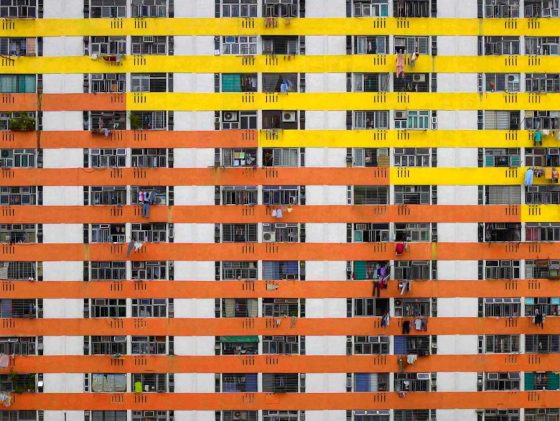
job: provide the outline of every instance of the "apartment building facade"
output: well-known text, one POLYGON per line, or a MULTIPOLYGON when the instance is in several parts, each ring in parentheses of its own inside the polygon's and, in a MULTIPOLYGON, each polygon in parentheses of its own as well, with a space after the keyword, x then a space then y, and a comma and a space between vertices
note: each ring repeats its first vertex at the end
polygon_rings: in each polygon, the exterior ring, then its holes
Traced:
POLYGON ((558 169, 560 165, 560 0, 0 0, 0 390, 0 421, 30 421, 258 421, 473 421, 560 420, 560 287, 560 233, 558 169))

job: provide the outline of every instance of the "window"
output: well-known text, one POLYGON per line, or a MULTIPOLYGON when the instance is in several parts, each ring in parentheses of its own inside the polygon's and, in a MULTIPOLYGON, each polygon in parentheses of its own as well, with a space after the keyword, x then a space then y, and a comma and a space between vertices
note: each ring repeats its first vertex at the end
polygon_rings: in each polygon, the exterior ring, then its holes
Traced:
POLYGON ((300 204, 300 190, 298 186, 263 186, 263 205, 296 205, 300 204))
MULTIPOLYGON (((390 155, 389 148, 354 148, 352 151, 352 163, 354 167, 390 167, 390 155)), ((349 160, 351 156, 347 156, 347 163, 349 160)))
POLYGON ((90 193, 89 204, 94 205, 126 205, 126 187, 122 186, 92 186, 88 189, 90 193))
POLYGON ((257 36, 223 36, 222 39, 222 54, 227 55, 257 55, 257 36))
POLYGON ((483 298, 483 317, 519 317, 521 308, 521 302, 520 298, 483 298))
POLYGON ((0 149, 0 168, 33 168, 37 167, 38 161, 39 153, 37 149, 0 149))
POLYGON ((520 421, 519 410, 517 409, 487 409, 482 413, 484 421, 520 421))
POLYGON ((226 298, 221 300, 221 308, 220 317, 227 318, 237 318, 258 317, 258 299, 234 298, 226 298))
POLYGON ((560 4, 559 0, 525 0, 525 18, 544 17, 556 17, 560 16, 560 4))
POLYGON ((300 304, 299 299, 295 298, 283 299, 285 298, 262 298, 262 313, 263 317, 300 317, 299 308, 300 304))
POLYGON ((122 317, 126 317, 126 299, 89 299, 90 309, 90 317, 95 318, 122 317))
POLYGON ((140 149, 132 149, 132 154, 131 166, 134 168, 167 168, 172 162, 171 150, 163 148, 142 148, 140 149))
POLYGON ((560 353, 560 335, 525 335, 525 353, 560 353))
POLYGON ((525 409, 525 421, 552 421, 560 419, 560 408, 539 408, 537 409, 525 409))
POLYGON ((0 5, 0 17, 5 18, 34 18, 38 17, 37 13, 36 0, 3 0, 0 5))
POLYGON ((0 337, 0 354, 15 355, 37 355, 38 348, 37 344, 39 341, 37 337, 0 337))
POLYGON ((17 374, 0 374, 0 392, 17 393, 32 392, 30 393, 36 392, 36 374, 17 374))
POLYGON ((525 46, 527 55, 536 55, 549 56, 558 55, 560 52, 560 37, 525 37, 525 46))
POLYGON ((0 115, 0 130, 3 131, 11 130, 14 131, 33 131, 37 129, 36 120, 36 116, 34 112, 2 112, 0 115))
POLYGON ((398 280, 429 280, 431 277, 430 271, 431 269, 430 261, 394 261, 394 278, 398 280))
POLYGON ((484 269, 485 279, 520 279, 520 262, 512 260, 488 260, 484 262, 484 269))
POLYGON ((41 316, 42 308, 42 302, 34 299, 4 299, 0 298, 0 318, 22 318, 33 319, 41 316))
POLYGON ((526 241, 544 241, 548 242, 553 241, 560 241, 560 223, 525 223, 526 241))
POLYGON ((294 55, 298 54, 299 50, 299 43, 304 41, 303 37, 300 42, 299 36, 262 36, 262 50, 263 54, 282 55, 294 55))
POLYGON ((395 313, 395 317, 429 317, 432 315, 431 308, 431 300, 428 298, 407 298, 403 299, 394 299, 395 313))
POLYGON ((132 73, 131 76, 131 92, 167 92, 168 73, 132 73))
POLYGON ((168 279, 167 274, 167 270, 168 270, 166 261, 132 261, 132 280, 163 280, 168 279))
MULTIPOLYGON (((266 130, 269 129, 288 129, 293 130, 298 129, 298 123, 300 118, 304 121, 304 116, 303 112, 299 113, 298 111, 294 110, 283 111, 275 110, 262 110, 262 128, 266 130)), ((301 128, 304 128, 303 124, 301 128)))
POLYGON ((263 261, 263 276, 262 274, 264 280, 299 280, 301 275, 304 275, 303 266, 303 262, 301 263, 302 267, 300 272, 300 263, 297 261, 263 261))
POLYGON ((485 199, 484 203, 487 205, 510 204, 521 204, 521 188, 518 186, 485 186, 485 199))
POLYGON ((431 163, 431 152, 430 148, 394 148, 394 162, 396 167, 430 167, 431 163))
POLYGON ((221 186, 221 205, 255 205, 258 203, 257 198, 257 186, 221 186))
POLYGON ((520 74, 493 73, 487 73, 484 75, 485 83, 485 92, 520 92, 520 74))
POLYGON ((560 92, 560 74, 535 74, 529 73, 525 75, 526 89, 527 92, 547 92, 556 93, 560 92))
POLYGON ((353 36, 353 43, 352 54, 359 55, 369 54, 368 55, 374 54, 383 55, 388 53, 388 36, 353 36))
MULTIPOLYGON (((263 346, 263 354, 300 354, 300 337, 296 336, 262 336, 263 346)), ((301 340, 303 343, 303 336, 301 340)))
POLYGON ((126 262, 110 261, 104 262, 94 261, 90 263, 91 270, 90 280, 95 281, 126 280, 126 262))
POLYGON ((252 129, 257 129, 257 111, 222 111, 221 113, 217 113, 217 117, 219 120, 219 124, 216 125, 216 129, 219 130, 252 129))
POLYGON ((131 53, 134 55, 168 55, 172 55, 172 51, 171 45, 173 38, 165 36, 131 36, 131 53))
POLYGON ((85 337, 84 340, 85 349, 84 354, 89 354, 88 350, 91 350, 91 355, 114 355, 118 354, 123 355, 127 355, 126 346, 126 336, 92 336, 90 337, 85 337))
MULTIPOLYGON (((393 0, 393 12, 395 17, 430 17, 430 0, 393 0)), ((418 421, 422 421, 419 418, 418 421)))
POLYGON ((236 261, 223 261, 222 264, 221 280, 236 280, 240 279, 247 280, 256 280, 258 272, 257 269, 257 262, 249 261, 250 262, 236 261))
POLYGON ((225 374, 225 373, 221 375, 221 392, 229 393, 252 392, 257 392, 258 390, 257 373, 244 374, 231 373, 225 374))
POLYGON ((126 167, 126 149, 89 149, 87 151, 89 159, 89 166, 93 168, 126 167))
POLYGON ((299 167, 299 162, 300 152, 299 148, 278 148, 268 149, 264 148, 263 151, 263 167, 299 167))
POLYGON ((90 0, 90 18, 122 18, 126 17, 126 0, 90 0))
POLYGON ((169 303, 170 310, 168 315, 168 304, 166 299, 132 299, 132 317, 139 317, 143 318, 152 317, 172 317, 172 306, 173 300, 171 299, 169 303))
POLYGON ((262 76, 263 89, 261 90, 264 92, 282 92, 282 86, 284 83, 287 88, 287 92, 298 92, 298 73, 263 73, 262 76))
POLYGON ((492 111, 484 111, 484 117, 483 121, 485 130, 519 130, 520 126, 520 111, 492 111))
POLYGON ((398 392, 431 392, 430 382, 431 378, 431 373, 394 373, 394 390, 398 392))
POLYGON ((220 149, 216 149, 216 153, 215 160, 216 164, 225 167, 256 167, 257 163, 257 149, 233 148, 234 149, 226 148, 220 149))
POLYGON ((389 410, 355 410, 351 413, 353 416, 352 420, 357 421, 389 421, 390 417, 389 410))
POLYGON ((299 384, 299 377, 300 377, 298 373, 262 373, 262 391, 270 393, 296 393, 300 391, 299 384))
POLYGON ((258 355, 258 348, 259 336, 218 336, 216 339, 216 355, 258 355))
POLYGON ((520 351, 520 335, 485 335, 484 338, 485 344, 483 349, 485 353, 515 353, 520 351))
MULTIPOLYGON (((361 355, 384 354, 389 354, 389 337, 381 336, 354 336, 353 339, 353 346, 352 350, 354 355, 361 355)), ((350 343, 352 343, 351 337, 348 337, 350 343)))
POLYGON ((416 111, 411 110, 407 111, 395 111, 394 117, 395 129, 417 129, 426 130, 431 128, 430 119, 431 111, 416 111))
POLYGON ((352 392, 389 392, 389 373, 353 373, 353 385, 352 392))
POLYGON ((270 224, 265 222, 263 225, 263 242, 283 242, 296 243, 300 241, 299 234, 299 227, 297 223, 274 223, 270 224))
POLYGON ((257 242, 257 224, 221 224, 221 241, 225 243, 228 242, 257 242))
POLYGON ((388 270, 388 263, 383 261, 348 261, 347 264, 347 279, 359 280, 374 279, 379 268, 384 267, 388 270))
POLYGON ((484 154, 483 167, 519 167, 521 163, 520 150, 519 148, 484 148, 484 154))
POLYGON ((560 260, 527 260, 525 267, 525 274, 527 279, 560 279, 560 260))
POLYGON ((352 311, 348 313, 350 317, 361 317, 382 316, 389 311, 389 299, 369 298, 355 298, 348 301, 352 307, 352 311))
POLYGON ((430 92, 430 73, 407 73, 400 77, 395 77, 393 81, 393 92, 430 92))
POLYGON ((394 42, 395 46, 395 53, 401 52, 406 55, 410 55, 415 52, 417 52, 422 55, 430 55, 430 37, 426 36, 395 36, 394 42))
POLYGON ((42 272, 41 263, 37 264, 36 262, 12 261, 8 262, 0 262, 0 280, 37 280, 38 276, 42 276, 42 272), (39 273, 38 272, 37 267, 38 265, 39 273))
MULTIPOLYGON (((142 192, 145 194, 150 192, 156 195, 156 205, 166 205, 169 203, 168 198, 168 192, 166 186, 131 186, 131 204, 141 204, 140 197, 142 192)), ((170 189, 170 194, 172 187, 170 189)))
POLYGON ((90 130, 96 130, 106 128, 112 130, 122 130, 126 129, 126 116, 125 112, 111 111, 91 111, 89 117, 89 124, 90 130))
POLYGON ((521 241, 521 223, 481 223, 479 226, 479 241, 490 242, 519 241, 521 241))
POLYGON ((263 421, 293 421, 304 420, 304 411, 283 411, 279 410, 277 411, 267 410, 263 410, 263 421))
POLYGON ((119 92, 121 93, 126 91, 126 74, 122 73, 113 73, 111 74, 92 74, 89 76, 90 92, 93 93, 114 93, 119 92))
POLYGON ((216 4, 217 6, 221 4, 221 17, 257 17, 257 0, 216 0, 216 4))
POLYGON ((489 391, 520 390, 520 373, 516 372, 500 372, 498 373, 484 373, 484 390, 489 391))
POLYGON ((91 411, 91 421, 127 421, 127 411, 91 411))
POLYGON ((132 17, 168 17, 167 8, 167 0, 132 0, 132 17))
POLYGON ((541 314, 551 316, 558 316, 559 312, 560 302, 560 298, 556 297, 526 297, 525 300, 525 316, 533 316, 537 308, 541 314))
POLYGON ((286 17, 284 18, 298 17, 298 0, 263 0, 263 16, 266 17, 286 17))
POLYGON ((353 186, 353 205, 381 205, 388 204, 389 197, 388 196, 389 194, 388 187, 384 186, 353 186))
POLYGON ((37 38, 16 38, 0 37, 0 54, 7 56, 37 56, 37 38))
POLYGON ((394 421, 426 421, 435 420, 435 417, 431 418, 430 410, 394 410, 394 421))
POLYGON ((387 17, 389 10, 388 0, 353 0, 352 5, 352 17, 387 17))
POLYGON ((237 420, 248 421, 258 421, 258 411, 243 411, 245 410, 240 411, 234 410, 236 411, 221 411, 221 414, 217 412, 217 417, 220 416, 220 418, 216 418, 217 420, 222 421, 233 421, 237 420))
POLYGON ((389 241, 389 224, 383 224, 360 223, 356 224, 353 224, 353 242, 385 242, 389 241))
MULTIPOLYGON (((99 56, 108 55, 126 55, 126 37, 122 36, 92 36, 89 40, 89 55, 95 55, 99 56)), ((86 47, 86 56, 88 51, 86 47)))
POLYGON ((149 223, 145 224, 131 224, 131 239, 143 242, 167 242, 168 230, 168 224, 164 223, 149 223))
POLYGON ((353 111, 353 129, 388 129, 389 127, 388 123, 389 115, 389 111, 353 111))
POLYGON ((91 391, 97 393, 107 393, 122 392, 126 392, 126 374, 91 374, 91 391))
POLYGON ((0 75, 0 93, 36 93, 36 75, 0 75))
POLYGON ((351 92, 389 92, 389 74, 385 73, 353 73, 351 83, 351 92))
POLYGON ((35 224, 0 224, 0 243, 7 243, 11 244, 22 243, 37 243, 37 230, 41 228, 35 224))
POLYGON ((486 37, 480 37, 484 39, 483 44, 483 49, 484 55, 490 56, 493 55, 520 55, 520 41, 519 37, 511 36, 488 36, 486 37))
POLYGON ((519 18, 519 0, 485 0, 484 17, 489 18, 519 18))
POLYGON ((398 205, 404 204, 425 205, 431 204, 431 186, 395 186, 395 204, 398 205))
MULTIPOLYGON (((256 74, 243 74, 237 73, 231 74, 223 73, 218 75, 219 77, 221 74, 221 92, 257 92, 258 88, 258 79, 256 74)), ((267 86, 263 82, 263 86, 267 86)), ((268 92, 264 89, 263 87, 263 91, 268 92)))
POLYGON ((539 185, 535 186, 532 186, 527 189, 526 196, 526 204, 560 204, 560 186, 554 185, 539 185))
POLYGON ((526 111, 525 116, 525 125, 526 129, 531 130, 543 130, 558 129, 560 126, 559 122, 560 120, 560 111, 526 111))
POLYGON ((130 126, 132 130, 167 130, 167 111, 132 111, 129 116, 130 122, 130 126))
POLYGON ((147 355, 161 355, 167 353, 166 348, 166 336, 132 336, 132 354, 147 355))
POLYGON ((131 373, 131 390, 138 393, 145 392, 154 392, 161 393, 172 392, 173 390, 170 386, 170 377, 172 378, 174 374, 169 374, 160 373, 162 374, 144 373, 131 373))

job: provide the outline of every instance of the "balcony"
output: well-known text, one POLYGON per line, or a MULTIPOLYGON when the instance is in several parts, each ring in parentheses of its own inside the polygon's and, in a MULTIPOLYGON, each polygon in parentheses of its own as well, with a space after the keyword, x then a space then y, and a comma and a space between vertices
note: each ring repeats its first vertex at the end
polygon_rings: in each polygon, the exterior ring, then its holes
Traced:
POLYGON ((435 373, 395 373, 394 382, 394 390, 397 392, 428 392, 435 391, 435 373))
MULTIPOLYGON (((347 388, 348 392, 389 392, 389 373, 354 373, 351 378, 347 377, 347 381, 349 380, 353 380, 352 388, 347 388)), ((346 375, 350 377, 350 374, 346 375)))
POLYGON ((37 355, 40 351, 42 354, 43 345, 42 341, 42 337, 21 337, 0 337, 0 354, 13 355, 37 355))
POLYGON ((4 56, 17 57, 30 57, 37 56, 37 38, 0 38, 0 54, 4 56))
POLYGON ((304 385, 305 375, 301 374, 302 384, 300 387, 300 374, 294 373, 262 373, 262 391, 270 393, 292 393, 303 392, 305 389, 304 385))
POLYGON ((38 231, 42 231, 42 224, 0 224, 0 243, 5 244, 23 244, 38 243, 38 231))
MULTIPOLYGON (((403 355, 414 354, 419 356, 423 356, 430 355, 437 349, 432 340, 430 336, 394 336, 395 345, 394 343, 395 348, 394 355, 403 355)), ((435 337, 433 339, 435 342, 435 337)))
POLYGON ((0 280, 27 280, 29 281, 42 279, 42 262, 37 263, 35 262, 13 261, 7 262, 0 262, 0 280))
POLYGON ((216 355, 258 355, 258 348, 259 336, 222 336, 220 337, 216 337, 216 347, 215 345, 216 355))
POLYGON ((217 300, 218 307, 221 301, 221 307, 216 308, 216 317, 229 318, 239 318, 258 317, 258 299, 234 298, 224 298, 226 299, 217 300))
POLYGON ((13 393, 33 393, 42 391, 43 384, 42 380, 37 380, 40 375, 34 374, 19 374, 12 373, 8 374, 0 374, 0 392, 13 393))
POLYGON ((221 387, 217 392, 234 393, 253 392, 258 392, 258 388, 257 373, 244 374, 231 373, 225 374, 225 373, 221 375, 221 387))
POLYGON ((303 115, 303 111, 298 112, 297 110, 287 111, 264 110, 262 113, 262 126, 263 130, 292 130, 303 129, 302 121, 300 125, 300 119, 303 115))
POLYGON ((516 242, 521 241, 521 223, 479 223, 479 242, 516 242))
POLYGON ((137 393, 169 393, 174 391, 174 374, 167 374, 163 373, 159 374, 147 373, 133 373, 131 376, 131 390, 137 393))
POLYGON ((0 318, 19 318, 34 319, 42 316, 42 300, 28 299, 0 299, 0 318))
POLYGON ((553 280, 560 279, 560 260, 526 260, 526 279, 548 279, 553 280))
POLYGON ((301 54, 300 49, 301 47, 303 49, 304 38, 301 39, 297 36, 262 36, 262 53, 265 55, 282 55, 287 56, 301 54))

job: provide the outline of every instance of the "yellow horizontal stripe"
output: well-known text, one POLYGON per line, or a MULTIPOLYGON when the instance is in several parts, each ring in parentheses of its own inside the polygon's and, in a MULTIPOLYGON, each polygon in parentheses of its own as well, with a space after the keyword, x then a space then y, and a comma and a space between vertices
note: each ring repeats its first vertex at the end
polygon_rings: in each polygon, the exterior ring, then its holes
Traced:
MULTIPOLYGON (((357 130, 260 130, 258 139, 259 147, 313 147, 320 148, 327 147, 336 148, 359 147, 435 147, 439 148, 448 147, 475 148, 480 147, 505 147, 510 148, 533 147, 532 133, 528 131, 479 130, 357 130)), ((543 147, 558 147, 558 140, 551 134, 543 137, 543 147)))
POLYGON ((298 93, 281 94, 253 93, 127 93, 127 109, 132 110, 296 110, 385 110, 389 109, 406 110, 514 110, 537 110, 542 111, 560 109, 560 93, 551 94, 505 93, 398 93, 391 92, 387 93, 298 93))
POLYGON ((560 206, 556 205, 521 205, 521 222, 560 222, 560 206))
MULTIPOLYGON (((402 168, 390 167, 390 183, 393 185, 522 185, 526 168, 429 168, 402 168)), ((550 184, 550 182, 544 178, 534 179, 535 184, 550 184)))
POLYGON ((466 18, 324 18, 278 19, 267 26, 265 18, 147 18, 143 19, 129 18, 115 19, 15 19, 5 20, 1 26, 0 36, 38 36, 135 35, 261 35, 431 35, 467 36, 488 35, 513 35, 550 36, 558 34, 558 22, 554 19, 488 19, 466 18))
MULTIPOLYGON (((112 64, 101 59, 93 60, 89 57, 40 57, 0 58, 0 73, 20 74, 31 73, 61 74, 72 73, 109 73, 154 72, 196 73, 271 72, 337 73, 354 72, 394 72, 396 68, 396 59, 395 55, 375 56, 371 55, 289 56, 123 56, 120 64, 112 64)), ((535 57, 525 56, 442 56, 432 57, 420 56, 414 69, 407 67, 405 71, 448 73, 509 72, 558 72, 560 68, 560 56, 535 57)))

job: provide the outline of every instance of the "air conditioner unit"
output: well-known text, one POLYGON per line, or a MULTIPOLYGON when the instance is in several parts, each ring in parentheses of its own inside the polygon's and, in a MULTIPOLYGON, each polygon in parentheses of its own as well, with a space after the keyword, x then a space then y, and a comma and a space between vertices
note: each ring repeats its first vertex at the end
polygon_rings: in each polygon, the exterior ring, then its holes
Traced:
POLYGON ((113 339, 115 343, 122 343, 126 342, 126 336, 114 336, 113 339))
POLYGON ((238 122, 239 120, 239 113, 237 112, 225 111, 223 114, 223 122, 238 122))
POLYGON ((517 74, 511 74, 507 76, 507 82, 510 83, 519 83, 519 75, 517 74))
POLYGON ((295 111, 287 111, 282 113, 282 122, 289 123, 295 123, 297 119, 297 112, 295 111))
POLYGON ((487 379, 490 380, 498 380, 499 378, 499 377, 498 373, 487 373, 487 379))
POLYGON ((407 118, 407 112, 405 111, 395 111, 395 119, 400 120, 408 119, 407 118))
POLYGON ((245 415, 239 411, 235 411, 233 415, 233 420, 236 421, 245 421, 246 419, 245 415))
POLYGON ((276 240, 276 233, 274 232, 264 232, 263 235, 263 242, 275 242, 276 240))
POLYGON ((417 379, 420 380, 429 380, 430 378, 430 373, 417 373, 417 379))
POLYGON ((413 82, 419 83, 423 83, 426 82, 426 75, 424 74, 414 74, 413 77, 413 82))
POLYGON ((146 43, 153 43, 154 41, 154 37, 152 36, 143 36, 142 39, 143 42, 146 43))

